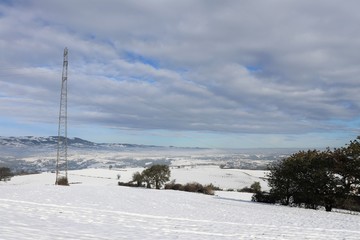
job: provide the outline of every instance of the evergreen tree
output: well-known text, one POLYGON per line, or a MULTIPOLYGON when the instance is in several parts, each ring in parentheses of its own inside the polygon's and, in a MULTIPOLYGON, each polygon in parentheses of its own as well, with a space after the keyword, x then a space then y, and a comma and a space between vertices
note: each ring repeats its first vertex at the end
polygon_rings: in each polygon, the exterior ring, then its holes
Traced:
POLYGON ((292 204, 303 205, 308 208, 316 209, 320 205, 327 206, 331 208, 334 202, 336 185, 335 176, 331 171, 332 167, 332 163, 329 152, 320 152, 316 150, 309 150, 296 153, 270 167, 270 172, 268 181, 271 188, 271 193, 277 200, 286 205, 292 204))

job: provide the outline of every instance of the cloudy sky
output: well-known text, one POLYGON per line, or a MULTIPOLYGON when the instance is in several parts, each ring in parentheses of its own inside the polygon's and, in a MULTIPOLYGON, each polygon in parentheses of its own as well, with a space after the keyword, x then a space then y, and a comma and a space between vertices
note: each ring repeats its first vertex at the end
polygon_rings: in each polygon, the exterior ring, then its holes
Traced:
POLYGON ((69 137, 75 136, 98 142, 123 142, 143 144, 209 147, 336 147, 343 146, 360 134, 360 24, 360 1, 306 0, 299 1, 279 0, 227 0, 223 1, 207 0, 159 0, 127 1, 63 0, 59 1, 37 0, 2 0, 0 6, 0 136, 18 136, 31 135, 40 136, 57 135, 63 51, 66 46, 69 50, 68 97, 69 137))

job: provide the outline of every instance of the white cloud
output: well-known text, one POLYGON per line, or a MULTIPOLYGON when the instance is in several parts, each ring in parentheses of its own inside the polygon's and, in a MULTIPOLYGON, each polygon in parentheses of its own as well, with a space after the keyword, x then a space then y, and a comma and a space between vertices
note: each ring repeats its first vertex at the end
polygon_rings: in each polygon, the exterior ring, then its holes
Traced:
POLYGON ((273 0, 264 2, 250 1, 228 1, 220 3, 215 1, 109 1, 105 3, 97 1, 15 1, 9 5, 0 4, 0 44, 2 51, 0 58, 0 108, 3 114, 14 119, 47 122, 57 111, 62 59, 62 50, 66 45, 69 49, 69 107, 73 123, 81 125, 95 124, 106 127, 152 130, 221 132, 230 133, 298 134, 329 131, 354 131, 353 124, 345 130, 344 121, 353 122, 360 118, 358 55, 356 51, 360 35, 357 24, 359 17, 355 10, 360 4, 353 0, 343 4, 333 1, 308 1, 294 2, 273 0))

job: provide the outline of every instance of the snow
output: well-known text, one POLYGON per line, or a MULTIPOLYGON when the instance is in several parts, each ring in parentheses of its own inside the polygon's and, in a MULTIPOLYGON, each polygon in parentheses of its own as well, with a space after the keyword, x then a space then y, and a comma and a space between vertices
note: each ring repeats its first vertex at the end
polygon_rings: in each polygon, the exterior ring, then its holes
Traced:
MULTIPOLYGON (((359 239, 360 233, 360 216, 333 212, 319 211, 255 203, 249 201, 251 194, 232 192, 216 192, 215 196, 169 190, 161 190, 121 187, 117 185, 117 174, 120 173, 122 178, 126 179, 139 168, 128 170, 88 169, 68 172, 70 181, 74 183, 67 187, 54 185, 55 177, 54 173, 45 173, 33 175, 15 177, 9 182, 0 184, 0 240, 15 239, 122 239, 320 239, 359 239)), ((183 173, 173 173, 179 178, 184 177, 185 169, 183 173)), ((248 172, 252 177, 259 173, 248 172)), ((212 172, 211 168, 202 170, 212 172)))
MULTIPOLYGON (((178 183, 185 184, 191 182, 198 182, 204 185, 212 184, 223 189, 232 189, 236 190, 245 187, 250 187, 251 184, 256 181, 260 182, 263 190, 268 190, 267 182, 263 179, 267 171, 255 170, 229 169, 221 169, 217 166, 211 165, 209 166, 194 166, 177 168, 179 167, 171 167, 171 176, 170 180, 174 180, 178 183)), ((69 171, 69 178, 70 182, 91 185, 114 185, 118 180, 118 174, 120 177, 120 181, 127 182, 131 180, 134 173, 137 172, 141 172, 146 168, 139 167, 135 168, 112 168, 112 170, 102 168, 78 170, 69 171)), ((27 184, 33 183, 34 181, 38 183, 45 182, 52 184, 54 180, 53 174, 49 173, 42 173, 40 178, 33 178, 30 183, 28 183, 28 176, 20 176, 13 178, 10 184, 27 184)))
POLYGON ((195 166, 180 168, 175 168, 171 169, 172 179, 175 179, 177 183, 181 183, 182 184, 194 181, 198 182, 202 184, 212 184, 223 189, 240 189, 246 187, 250 187, 251 184, 256 181, 260 183, 263 190, 267 190, 268 188, 267 183, 264 179, 267 171, 257 170, 228 169, 220 169, 219 166, 209 165, 211 166, 195 166))

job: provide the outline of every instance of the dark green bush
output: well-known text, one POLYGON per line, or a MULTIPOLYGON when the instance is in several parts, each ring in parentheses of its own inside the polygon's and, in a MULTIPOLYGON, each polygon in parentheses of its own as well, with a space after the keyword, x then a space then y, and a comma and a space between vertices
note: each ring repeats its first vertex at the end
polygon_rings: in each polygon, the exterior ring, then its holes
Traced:
POLYGON ((249 187, 245 187, 240 189, 239 188, 238 192, 245 192, 250 193, 254 193, 253 189, 252 189, 249 187))
POLYGON ((141 185, 139 186, 138 183, 129 182, 125 183, 127 182, 120 182, 119 180, 118 185, 119 186, 133 187, 144 187, 144 185, 141 185))
POLYGON ((276 198, 274 196, 267 192, 256 192, 252 197, 252 201, 257 202, 267 203, 274 204, 276 203, 276 198))

